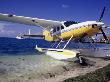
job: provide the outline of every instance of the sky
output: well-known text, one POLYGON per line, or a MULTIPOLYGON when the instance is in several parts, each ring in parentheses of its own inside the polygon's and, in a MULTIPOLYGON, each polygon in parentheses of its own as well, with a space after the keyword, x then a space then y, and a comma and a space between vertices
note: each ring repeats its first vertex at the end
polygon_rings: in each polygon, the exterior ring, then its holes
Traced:
MULTIPOLYGON (((106 25, 110 25, 110 0, 0 0, 0 13, 9 14, 14 14, 14 15, 30 17, 37 18, 45 19, 49 20, 62 21, 72 20, 81 22, 88 21, 98 21, 99 18, 101 13, 104 6, 106 6, 106 9, 105 14, 103 20, 103 21, 105 24, 106 25)), ((34 26, 30 26, 21 24, 5 22, 0 21, 0 37, 15 37, 20 34, 24 34, 28 33, 28 29, 31 29, 31 33, 36 34, 41 34, 42 32, 42 28, 40 27, 34 26)), ((106 33, 110 34, 109 32, 106 33)))

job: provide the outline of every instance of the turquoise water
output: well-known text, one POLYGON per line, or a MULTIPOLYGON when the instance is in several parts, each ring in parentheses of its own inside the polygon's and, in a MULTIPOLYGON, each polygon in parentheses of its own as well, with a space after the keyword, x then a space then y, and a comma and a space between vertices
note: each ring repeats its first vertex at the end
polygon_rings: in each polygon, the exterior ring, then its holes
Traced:
POLYGON ((43 74, 47 73, 51 71, 60 69, 62 67, 58 67, 58 66, 65 65, 66 65, 66 63, 61 61, 56 60, 44 54, 37 52, 37 50, 35 50, 35 48, 36 44, 41 47, 47 47, 51 44, 47 42, 46 41, 37 39, 38 40, 32 39, 24 39, 20 40, 13 38, 0 38, 0 82, 3 78, 5 81, 5 78, 11 79, 12 78, 22 78, 19 76, 31 77, 29 76, 36 77, 42 76, 40 75, 43 74), (56 67, 57 66, 57 69, 56 67))
MULTIPOLYGON (((63 71, 62 66, 68 65, 67 64, 67 62, 63 61, 59 61, 52 58, 44 54, 40 53, 36 50, 35 49, 36 43, 39 47, 43 47, 46 48, 50 47, 51 43, 45 41, 41 39, 23 39, 19 40, 14 38, 0 38, 0 80, 7 78, 9 79, 16 78, 14 79, 18 78, 21 79, 23 75, 24 76, 27 77, 27 78, 31 76, 33 77, 37 77, 38 75, 38 79, 41 75, 42 77, 42 74, 51 72, 56 71, 59 73, 60 73, 62 69, 63 71)), ((105 48, 109 49, 110 48, 110 44, 94 44, 94 46, 90 44, 86 43, 82 44, 83 43, 76 43, 72 42, 66 47, 69 49, 82 49, 81 52, 88 55, 88 53, 92 55, 94 54, 96 56, 98 55, 99 57, 100 52, 102 53, 104 52, 108 52, 107 54, 110 53, 109 50, 97 50, 100 49, 105 48), (95 50, 90 50, 95 47, 96 48, 98 48, 95 50)), ((102 54, 100 55, 101 57, 102 55, 102 54)), ((62 45, 64 45, 63 43, 62 45)))

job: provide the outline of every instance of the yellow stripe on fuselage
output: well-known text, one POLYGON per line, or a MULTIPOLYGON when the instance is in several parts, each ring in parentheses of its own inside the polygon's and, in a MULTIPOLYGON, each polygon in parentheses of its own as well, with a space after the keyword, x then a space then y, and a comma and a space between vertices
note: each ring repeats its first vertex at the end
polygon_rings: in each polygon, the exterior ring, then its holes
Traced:
MULTIPOLYGON (((53 36, 52 36, 48 30, 44 30, 43 33, 44 36, 45 34, 45 40, 50 41, 54 41, 60 38, 64 40, 65 40, 69 39, 73 34, 73 38, 77 38, 81 37, 84 33, 87 33, 87 36, 92 36, 96 34, 96 33, 100 31, 97 27, 98 26, 94 26, 94 27, 93 29, 92 25, 86 25, 88 26, 84 26, 79 28, 75 28, 68 31, 68 30, 57 35, 57 34, 53 36)), ((69 28, 68 26, 67 28, 69 28)))
POLYGON ((67 39, 69 39, 73 34, 73 38, 76 38, 81 36, 82 34, 87 33, 87 36, 92 36, 98 32, 101 31, 96 27, 92 28, 91 24, 90 26, 86 26, 79 28, 73 29, 69 31, 61 33, 61 34, 60 38, 67 39))

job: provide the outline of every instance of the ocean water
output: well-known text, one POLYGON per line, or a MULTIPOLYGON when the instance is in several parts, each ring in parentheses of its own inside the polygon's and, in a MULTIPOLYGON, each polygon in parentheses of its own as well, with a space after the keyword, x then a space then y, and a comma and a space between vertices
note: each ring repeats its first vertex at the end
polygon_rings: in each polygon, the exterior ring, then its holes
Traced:
MULTIPOLYGON (((36 44, 38 47, 48 48, 53 44, 42 39, 28 39, 30 38, 24 39, 19 39, 13 38, 1 37, 0 40, 0 56, 4 56, 2 55, 6 56, 6 55, 10 56, 14 55, 13 56, 21 55, 25 56, 23 55, 33 55, 31 56, 35 55, 38 56, 42 54, 38 52, 35 48, 36 44)), ((86 43, 78 43, 70 42, 66 48, 69 49, 90 49, 99 48, 97 49, 105 48, 110 49, 110 44, 95 43, 94 44, 86 43)), ((60 47, 60 48, 64 48, 63 47, 65 44, 66 43, 62 43, 60 47)), ((58 44, 57 42, 56 45, 58 44)), ((56 47, 55 45, 54 48, 56 47)))
MULTIPOLYGON (((5 78, 9 79, 9 80, 13 78, 21 78, 23 76, 28 77, 30 76, 35 77, 40 76, 44 73, 53 72, 53 70, 59 72, 60 74, 62 67, 60 66, 64 66, 68 64, 64 61, 59 61, 54 59, 50 57, 45 54, 39 53, 35 48, 36 44, 40 47, 46 48, 50 47, 51 43, 48 42, 41 39, 21 39, 21 40, 14 38, 9 38, 3 37, 1 38, 0 39, 0 81, 5 80, 6 80, 5 78)), ((83 43, 76 43, 72 42, 65 48, 70 49, 82 49, 81 52, 83 52, 85 54, 92 53, 92 54, 91 55, 95 54, 97 56, 100 52, 103 53, 103 51, 104 50, 98 50, 98 49, 102 49, 105 48, 110 49, 110 44, 94 44, 94 45, 86 43, 82 44, 83 43), (93 47, 97 48, 97 50, 96 51, 90 49, 95 48, 93 47), (90 51, 87 50, 89 49, 90 51), (97 52, 95 53, 92 52, 97 52)), ((109 50, 104 51, 104 52, 108 52, 107 54, 110 53, 109 50)), ((65 43, 64 43, 60 46, 62 47, 65 43)), ((105 57, 105 54, 104 55, 105 57)))
POLYGON ((60 68, 62 67, 58 67, 59 66, 66 65, 66 63, 61 61, 56 60, 44 54, 38 52, 35 48, 36 44, 40 47, 45 47, 45 48, 50 46, 50 43, 45 41, 41 39, 21 39, 21 40, 13 38, 6 38, 2 37, 4 38, 0 38, 0 82, 3 80, 3 82, 7 82, 8 78, 9 80, 12 79, 21 78, 22 76, 26 78, 33 76, 31 77, 38 77, 42 75, 40 74, 44 74, 54 70, 62 69, 60 68), (6 77, 7 79, 7 80, 5 79, 6 77), (57 68, 56 67, 57 65, 57 68), (4 81, 5 80, 7 81, 4 81))
MULTIPOLYGON (((7 55, 5 54, 10 55, 21 55, 19 54, 23 55, 21 54, 25 55, 32 54, 33 55, 37 55, 38 52, 35 50, 36 43, 38 46, 38 47, 49 48, 50 47, 52 43, 50 43, 44 40, 40 39, 22 39, 10 38, 2 37, 4 38, 0 38, 0 55, 5 55, 3 54, 7 55)), ((81 48, 79 49, 86 48, 86 49, 93 48, 101 48, 105 47, 106 48, 110 48, 110 44, 104 44, 96 43, 92 44, 88 43, 78 43, 70 42, 66 48, 75 49, 81 48)), ((61 45, 61 49, 63 47, 65 43, 62 43, 61 45)), ((56 47, 55 45, 54 47, 56 47)))
POLYGON ((38 40, 34 39, 20 39, 12 38, 8 38, 2 37, 4 38, 0 38, 0 55, 5 55, 3 54, 7 55, 5 54, 10 55, 21 55, 19 54, 23 55, 21 54, 26 55, 30 54, 34 55, 38 55, 36 54, 37 52, 35 49, 36 44, 41 47, 48 47, 48 45, 51 45, 49 43, 41 39, 36 39, 38 40))

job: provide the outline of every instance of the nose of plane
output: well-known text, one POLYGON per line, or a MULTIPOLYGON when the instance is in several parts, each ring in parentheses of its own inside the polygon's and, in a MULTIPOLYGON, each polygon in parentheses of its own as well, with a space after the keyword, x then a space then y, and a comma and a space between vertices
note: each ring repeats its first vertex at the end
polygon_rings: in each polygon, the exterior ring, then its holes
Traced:
POLYGON ((102 22, 97 22, 98 27, 99 26, 103 26, 105 24, 102 22))

